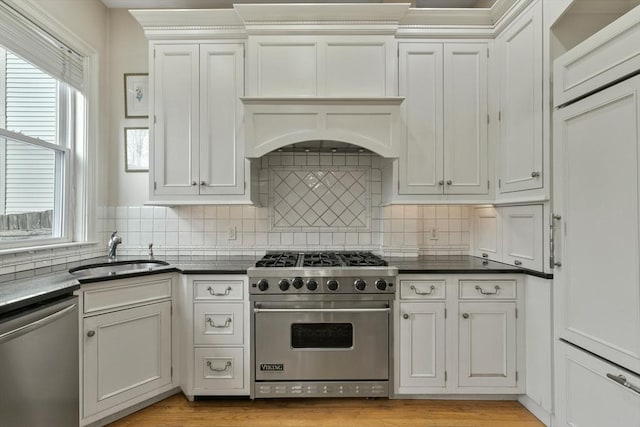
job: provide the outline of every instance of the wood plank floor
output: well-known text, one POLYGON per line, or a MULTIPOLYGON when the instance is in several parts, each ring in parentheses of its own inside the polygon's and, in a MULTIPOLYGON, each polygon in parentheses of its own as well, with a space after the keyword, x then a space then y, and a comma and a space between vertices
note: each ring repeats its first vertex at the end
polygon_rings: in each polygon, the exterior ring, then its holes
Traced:
POLYGON ((303 399, 217 400, 209 400, 190 402, 181 394, 177 394, 118 421, 111 423, 110 427, 181 427, 185 426, 202 427, 390 427, 538 427, 544 425, 516 401, 453 401, 431 400, 303 399))

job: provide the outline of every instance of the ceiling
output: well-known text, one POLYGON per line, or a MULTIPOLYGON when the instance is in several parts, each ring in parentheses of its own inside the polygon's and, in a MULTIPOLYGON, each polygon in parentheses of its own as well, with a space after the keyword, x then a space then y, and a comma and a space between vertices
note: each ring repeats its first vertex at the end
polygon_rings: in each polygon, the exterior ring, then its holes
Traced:
MULTIPOLYGON (((393 3, 404 2, 400 0, 354 0, 342 1, 336 0, 332 1, 322 0, 269 0, 265 1, 253 0, 101 0, 108 8, 143 9, 195 9, 208 8, 212 9, 227 8, 233 7, 233 4, 244 3, 259 3, 263 4, 268 3, 393 3)), ((406 0, 405 3, 411 3, 412 7, 423 8, 475 8, 479 7, 486 8, 491 7, 496 0, 406 0)))

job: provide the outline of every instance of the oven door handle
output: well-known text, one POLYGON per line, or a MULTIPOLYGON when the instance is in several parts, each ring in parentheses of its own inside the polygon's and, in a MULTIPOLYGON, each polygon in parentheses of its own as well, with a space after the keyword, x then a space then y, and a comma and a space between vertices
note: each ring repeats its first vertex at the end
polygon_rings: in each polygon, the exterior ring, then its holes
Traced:
POLYGON ((271 309, 255 308, 253 309, 254 313, 306 313, 310 312, 315 313, 330 313, 334 312, 343 313, 352 313, 375 312, 390 312, 391 308, 387 307, 388 308, 292 308, 294 309, 278 308, 271 309))

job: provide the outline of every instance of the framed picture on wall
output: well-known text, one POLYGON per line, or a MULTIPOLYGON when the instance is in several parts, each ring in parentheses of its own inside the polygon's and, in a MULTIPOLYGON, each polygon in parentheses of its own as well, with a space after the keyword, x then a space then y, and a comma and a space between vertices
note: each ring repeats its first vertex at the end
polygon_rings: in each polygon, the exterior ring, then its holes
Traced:
POLYGON ((149 129, 145 127, 125 127, 125 172, 147 172, 149 168, 149 129))
POLYGON ((149 113, 148 96, 148 73, 129 73, 124 75, 125 97, 125 118, 147 118, 149 113))

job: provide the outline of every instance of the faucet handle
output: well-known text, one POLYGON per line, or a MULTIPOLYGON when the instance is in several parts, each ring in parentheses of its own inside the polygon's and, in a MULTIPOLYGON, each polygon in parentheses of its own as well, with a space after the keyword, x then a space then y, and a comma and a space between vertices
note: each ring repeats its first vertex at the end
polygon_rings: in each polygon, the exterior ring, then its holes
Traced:
POLYGON ((154 255, 153 250, 153 243, 149 243, 148 246, 149 253, 148 254, 150 259, 153 259, 154 255))
POLYGON ((117 235, 118 231, 116 230, 117 231, 113 231, 111 235, 111 238, 113 238, 117 235))

